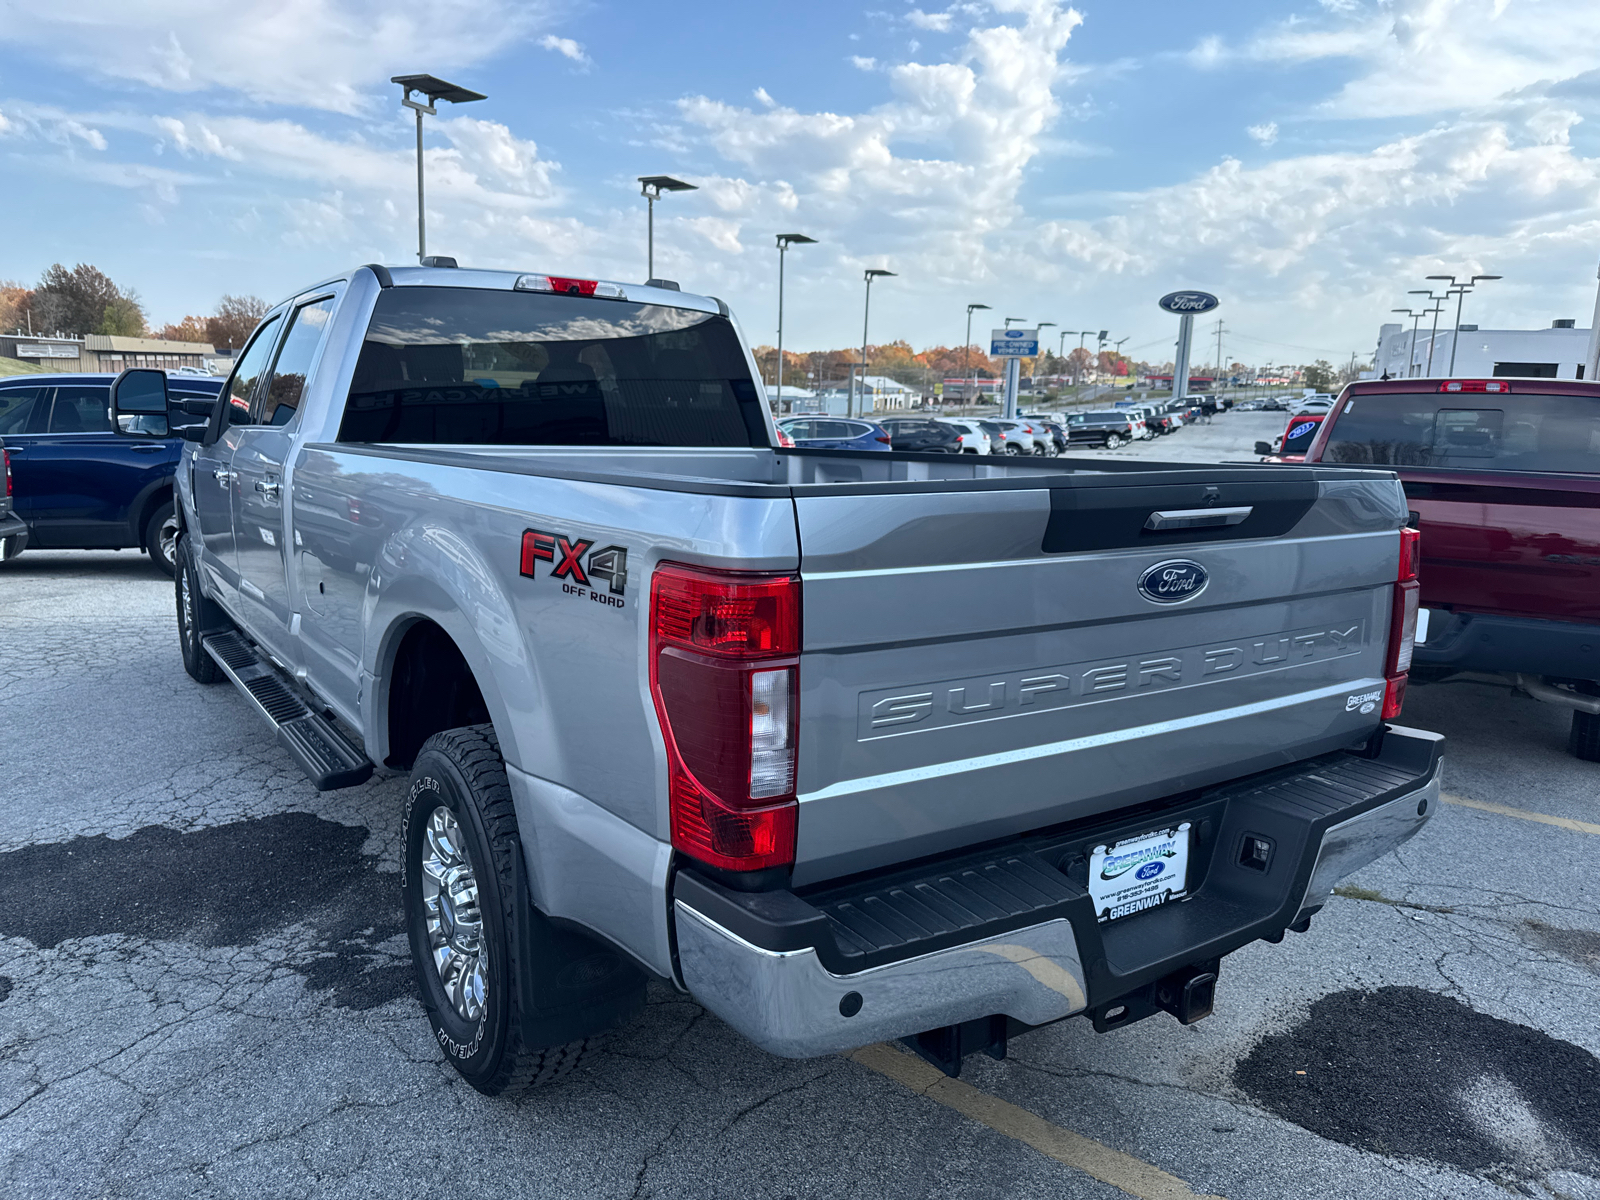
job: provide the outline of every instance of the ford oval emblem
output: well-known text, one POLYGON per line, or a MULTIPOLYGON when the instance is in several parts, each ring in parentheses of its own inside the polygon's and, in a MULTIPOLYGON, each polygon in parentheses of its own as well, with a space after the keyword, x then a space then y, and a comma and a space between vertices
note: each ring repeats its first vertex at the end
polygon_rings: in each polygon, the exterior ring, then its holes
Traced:
POLYGON ((1165 868, 1165 863, 1158 861, 1152 861, 1143 865, 1135 872, 1135 876, 1138 880, 1147 881, 1161 874, 1165 868))
POLYGON ((1165 311, 1180 315, 1191 315, 1209 312, 1219 307, 1220 301, 1216 296, 1201 291, 1185 290, 1167 294, 1158 301, 1158 306, 1165 311))
POLYGON ((1208 571, 1200 564, 1187 560, 1170 560, 1150 567, 1143 572, 1138 581, 1138 589, 1147 599, 1160 604, 1176 604, 1191 600, 1203 592, 1208 582, 1208 571))

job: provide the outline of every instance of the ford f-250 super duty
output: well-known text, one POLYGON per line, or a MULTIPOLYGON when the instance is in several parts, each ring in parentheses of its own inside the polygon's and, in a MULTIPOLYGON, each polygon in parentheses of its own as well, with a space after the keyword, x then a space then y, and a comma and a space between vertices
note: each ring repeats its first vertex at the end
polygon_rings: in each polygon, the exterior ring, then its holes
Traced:
POLYGON ((1079 1013, 1106 1031, 1163 1010, 1188 1023, 1209 1013, 1223 955, 1306 928, 1338 880, 1415 834, 1437 806, 1440 739, 1394 725, 1410 661, 1417 540, 1392 473, 1360 469, 1011 460, 780 449, 752 358, 722 302, 664 287, 448 268, 359 267, 274 307, 251 338, 207 423, 185 423, 159 372, 126 371, 114 389, 118 416, 164 413, 182 437, 176 622, 185 667, 197 681, 233 680, 320 789, 359 783, 379 764, 410 773, 401 878, 421 998, 439 1045, 468 1082, 490 1094, 561 1075, 597 1034, 634 1014, 649 976, 671 981, 748 1038, 779 1056, 814 1056, 896 1037, 952 1074, 972 1050, 1003 1054, 1008 1036, 1079 1013))

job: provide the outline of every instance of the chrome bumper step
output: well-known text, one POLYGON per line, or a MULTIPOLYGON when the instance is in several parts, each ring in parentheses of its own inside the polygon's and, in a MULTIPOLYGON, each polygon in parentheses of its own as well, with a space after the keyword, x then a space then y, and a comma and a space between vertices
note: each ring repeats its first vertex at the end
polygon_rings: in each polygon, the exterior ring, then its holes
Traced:
POLYGON ((367 781, 374 769, 372 762, 330 719, 310 708, 276 666, 264 660, 240 634, 232 631, 209 635, 202 640, 205 651, 277 733, 278 740, 319 792, 347 787, 367 781))

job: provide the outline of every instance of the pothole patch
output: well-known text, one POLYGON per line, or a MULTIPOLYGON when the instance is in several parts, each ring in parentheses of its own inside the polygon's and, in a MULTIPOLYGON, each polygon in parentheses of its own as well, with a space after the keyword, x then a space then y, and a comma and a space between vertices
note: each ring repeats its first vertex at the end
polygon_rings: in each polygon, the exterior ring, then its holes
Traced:
POLYGON ((1389 1156, 1429 1160, 1494 1178, 1534 1179, 1556 1170, 1591 1171, 1600 1161, 1600 1061, 1583 1049, 1534 1029, 1478 1012, 1452 998, 1414 987, 1387 987, 1373 991, 1347 990, 1317 1000, 1297 1027, 1263 1039, 1234 1069, 1234 1083, 1265 1108, 1321 1137, 1389 1156))
POLYGON ((404 937, 401 898, 395 875, 378 873, 376 860, 360 852, 369 832, 302 813, 285 813, 182 832, 161 826, 144 827, 125 839, 96 836, 30 846, 0 854, 0 935, 20 937, 45 950, 78 939, 114 934, 157 941, 184 941, 204 947, 247 946, 285 929, 309 930, 285 964, 342 1007, 366 1009, 412 991, 409 962, 381 944, 404 937))

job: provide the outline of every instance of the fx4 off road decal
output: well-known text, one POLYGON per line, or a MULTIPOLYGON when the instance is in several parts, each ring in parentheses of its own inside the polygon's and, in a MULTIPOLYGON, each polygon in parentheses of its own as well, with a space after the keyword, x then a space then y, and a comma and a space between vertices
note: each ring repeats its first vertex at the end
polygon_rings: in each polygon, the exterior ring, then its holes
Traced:
POLYGON ((627 583, 627 548, 613 545, 593 550, 594 540, 530 529, 522 535, 520 575, 536 579, 540 562, 553 564, 548 576, 561 580, 563 591, 571 595, 586 596, 593 601, 617 608, 625 607, 624 595, 627 583), (601 591, 594 581, 604 583, 607 590, 601 591))

